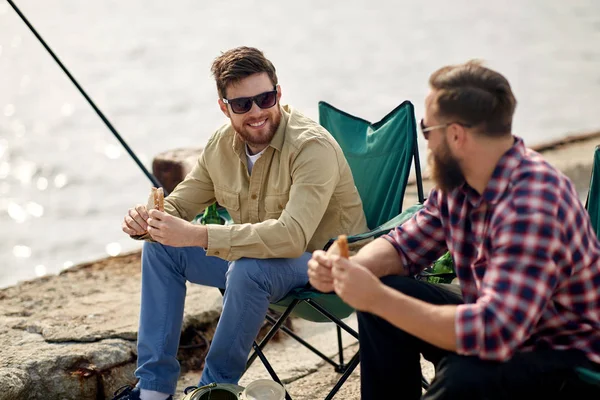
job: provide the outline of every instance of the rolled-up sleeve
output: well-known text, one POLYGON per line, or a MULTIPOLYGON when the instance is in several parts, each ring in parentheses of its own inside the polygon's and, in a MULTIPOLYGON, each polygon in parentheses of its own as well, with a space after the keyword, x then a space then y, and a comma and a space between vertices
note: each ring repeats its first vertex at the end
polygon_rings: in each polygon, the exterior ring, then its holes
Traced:
POLYGON ((434 188, 420 210, 410 219, 401 225, 395 228, 387 235, 382 237, 387 240, 396 248, 409 275, 415 275, 425 268, 429 266, 443 254, 447 249, 444 232, 440 218, 438 203, 438 192, 434 188))
POLYGON ((295 258, 305 252, 308 244, 324 216, 334 191, 340 179, 340 161, 331 143, 325 140, 316 138, 306 142, 298 151, 292 161, 291 172, 292 183, 290 188, 289 199, 278 219, 269 219, 259 223, 229 225, 231 226, 208 225, 208 243, 207 254, 216 256, 229 260, 235 260, 242 257, 257 258, 295 258))
MULTIPOLYGON (((187 221, 191 221, 203 210, 215 201, 214 186, 206 167, 205 153, 204 151, 198 159, 191 172, 187 175, 183 181, 178 184, 174 190, 165 200, 165 212, 183 219, 187 221)), ((211 145, 210 140, 206 147, 211 145)))
POLYGON ((491 229, 490 235, 492 242, 491 258, 486 265, 480 295, 475 303, 459 305, 456 313, 457 353, 463 355, 476 355, 483 359, 503 361, 510 358, 518 347, 527 340, 551 297, 557 283, 557 267, 553 260, 565 251, 562 246, 560 222, 553 215, 536 213, 509 216, 506 221, 491 229))

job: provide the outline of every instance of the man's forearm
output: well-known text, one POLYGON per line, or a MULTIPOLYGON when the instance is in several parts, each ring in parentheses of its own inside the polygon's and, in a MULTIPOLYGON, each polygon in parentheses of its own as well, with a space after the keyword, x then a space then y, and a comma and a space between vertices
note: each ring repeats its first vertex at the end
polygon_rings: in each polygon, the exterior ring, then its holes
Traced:
POLYGON ((381 238, 379 238, 365 246, 355 255, 351 257, 352 260, 362 265, 371 271, 375 276, 380 277, 390 275, 406 275, 405 269, 399 254, 392 244, 386 240, 381 238))
POLYGON ((457 351, 457 338, 455 324, 456 305, 438 305, 430 304, 406 295, 382 284, 382 288, 377 299, 369 312, 378 316, 406 332, 437 347, 450 351, 457 351))

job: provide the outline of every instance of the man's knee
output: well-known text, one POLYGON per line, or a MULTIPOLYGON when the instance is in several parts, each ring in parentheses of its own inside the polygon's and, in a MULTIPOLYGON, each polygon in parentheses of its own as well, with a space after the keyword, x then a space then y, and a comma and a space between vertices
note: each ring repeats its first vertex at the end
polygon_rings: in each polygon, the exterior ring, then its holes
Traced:
POLYGON ((142 247, 142 268, 145 269, 150 267, 156 264, 156 261, 163 257, 166 253, 165 249, 163 245, 157 242, 153 242, 145 241, 142 247))
POLYGON ((160 249, 161 245, 162 246, 159 242, 144 241, 142 247, 142 254, 150 254, 155 252, 160 249))
POLYGON ((184 262, 180 253, 182 248, 167 246, 157 242, 144 241, 142 249, 142 271, 147 270, 152 270, 161 273, 167 271, 168 267, 178 274, 184 275, 184 262))
POLYGON ((226 273, 226 277, 227 285, 260 287, 261 288, 268 291, 269 282, 259 260, 251 258, 242 258, 230 263, 229 267, 226 273))
POLYGON ((485 391, 484 389, 492 387, 494 376, 488 368, 484 368, 480 359, 476 357, 468 357, 455 354, 449 354, 440 360, 436 368, 436 373, 428 394, 423 399, 480 399, 485 391))

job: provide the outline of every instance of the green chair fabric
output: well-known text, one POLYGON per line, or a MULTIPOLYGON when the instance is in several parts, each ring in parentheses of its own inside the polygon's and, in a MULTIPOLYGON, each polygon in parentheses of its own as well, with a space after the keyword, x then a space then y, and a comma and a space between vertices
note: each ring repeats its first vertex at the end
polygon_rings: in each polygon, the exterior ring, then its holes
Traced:
POLYGON ((576 371, 580 379, 583 381, 593 385, 600 386, 600 372, 597 372, 592 370, 579 367, 576 370, 576 371))
POLYGON ((417 203, 399 214, 393 218, 387 221, 375 228, 367 232, 360 234, 348 236, 348 242, 351 243, 371 238, 376 238, 386 234, 396 227, 402 224, 412 217, 417 211, 423 207, 422 203, 417 203))
POLYGON ((592 226, 597 235, 600 235, 600 146, 595 147, 590 185, 586 202, 586 208, 590 217, 592 226))
MULTIPOLYGON (((381 236, 408 219, 422 206, 418 204, 401 213, 404 195, 412 163, 414 158, 420 194, 422 191, 422 183, 420 179, 420 167, 418 163, 417 137, 413 105, 406 100, 377 123, 373 124, 365 120, 346 113, 324 102, 319 102, 319 121, 334 137, 340 145, 349 164, 367 216, 367 222, 371 231, 348 237, 349 243, 381 236)), ((311 298, 341 320, 355 311, 334 294, 325 294, 309 289, 300 289, 293 292, 278 302, 270 305, 271 309, 283 313, 294 299, 311 298)), ((314 322, 327 322, 331 321, 304 301, 294 308, 292 315, 314 322)), ((325 248, 329 247, 336 238, 332 238, 325 248)))
MULTIPOLYGON (((339 319, 344 319, 351 315, 354 309, 341 300, 335 293, 323 293, 307 288, 299 288, 294 290, 283 299, 276 303, 270 304, 270 308, 278 312, 283 313, 294 299, 312 299, 339 319)), ((385 234, 395 227, 402 224, 414 215, 422 206, 420 203, 412 206, 391 220, 368 232, 353 236, 348 237, 349 243, 370 238, 375 238, 385 234)), ((301 302, 294 309, 292 314, 306 320, 317 322, 332 322, 327 318, 308 304, 301 302)))
MULTIPOLYGON (((388 232, 396 226, 403 223, 422 207, 424 201, 422 181, 418 153, 416 128, 413 105, 409 102, 404 102, 377 123, 372 124, 365 120, 348 114, 324 102, 319 103, 320 122, 333 136, 339 143, 349 164, 362 201, 370 231, 349 237, 350 243, 380 236, 388 232), (415 171, 419 204, 412 206, 401 214, 404 195, 413 159, 415 166, 415 171)), ((279 379, 261 350, 277 330, 281 329, 333 366, 342 375, 325 399, 331 399, 359 363, 359 352, 355 353, 348 364, 344 364, 341 329, 358 339, 358 333, 341 321, 353 313, 354 309, 347 305, 334 293, 322 293, 308 287, 295 290, 278 302, 268 307, 282 314, 277 320, 267 315, 267 319, 274 325, 260 344, 254 344, 255 352, 250 357, 247 364, 247 369, 258 355, 275 381, 279 379), (339 350, 339 363, 334 362, 332 358, 326 356, 285 327, 281 325, 290 314, 313 322, 332 322, 336 324, 339 350)), ((332 238, 325 247, 326 250, 336 238, 332 238)), ((427 387, 428 383, 424 381, 422 386, 427 387)))
MULTIPOLYGON (((336 294, 332 293, 325 294, 309 289, 300 288, 293 291, 284 298, 278 302, 270 304, 269 308, 283 314, 291 304, 293 300, 299 299, 303 300, 307 299, 311 299, 340 319, 344 319, 351 315, 354 309, 341 300, 336 294)), ((305 302, 301 302, 294 308, 293 315, 309 321, 316 322, 332 322, 331 320, 309 305, 305 302)))
MULTIPOLYGON (((597 146, 594 152, 591 177, 589 189, 585 207, 590 217, 591 223, 596 235, 600 237, 600 146, 597 146)), ((577 368, 576 371, 582 380, 588 383, 600 386, 600 372, 598 372, 583 368, 577 368)))
POLYGON ((368 227, 372 229, 381 225, 398 215, 402 209, 402 203, 411 167, 412 160, 417 148, 417 136, 413 105, 408 101, 403 102, 380 121, 373 124, 363 119, 351 115, 336 108, 321 100, 319 104, 319 123, 328 130, 340 145, 351 168, 355 182, 362 199, 368 227))

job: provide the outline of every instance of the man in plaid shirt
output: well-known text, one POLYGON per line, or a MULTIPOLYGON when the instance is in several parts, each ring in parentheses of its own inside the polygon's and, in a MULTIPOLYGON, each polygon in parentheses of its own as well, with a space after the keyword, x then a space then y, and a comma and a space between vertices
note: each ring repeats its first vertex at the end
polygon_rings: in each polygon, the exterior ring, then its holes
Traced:
POLYGON ((421 122, 421 129, 428 144, 432 177, 436 184, 423 207, 414 217, 385 236, 372 242, 349 260, 317 251, 309 262, 309 275, 312 285, 322 291, 334 291, 346 302, 357 309, 360 335, 362 399, 386 399, 393 389, 403 399, 421 398, 420 354, 435 364, 436 375, 423 399, 459 399, 574 398, 584 391, 595 391, 600 399, 598 387, 588 386, 576 376, 577 366, 600 372, 600 245, 576 191, 569 179, 546 162, 510 132, 516 101, 508 82, 502 75, 475 62, 469 63, 441 68, 430 77, 431 91, 426 100, 425 118, 421 122), (448 250, 453 257, 459 285, 436 285, 413 279, 416 275, 448 250))

